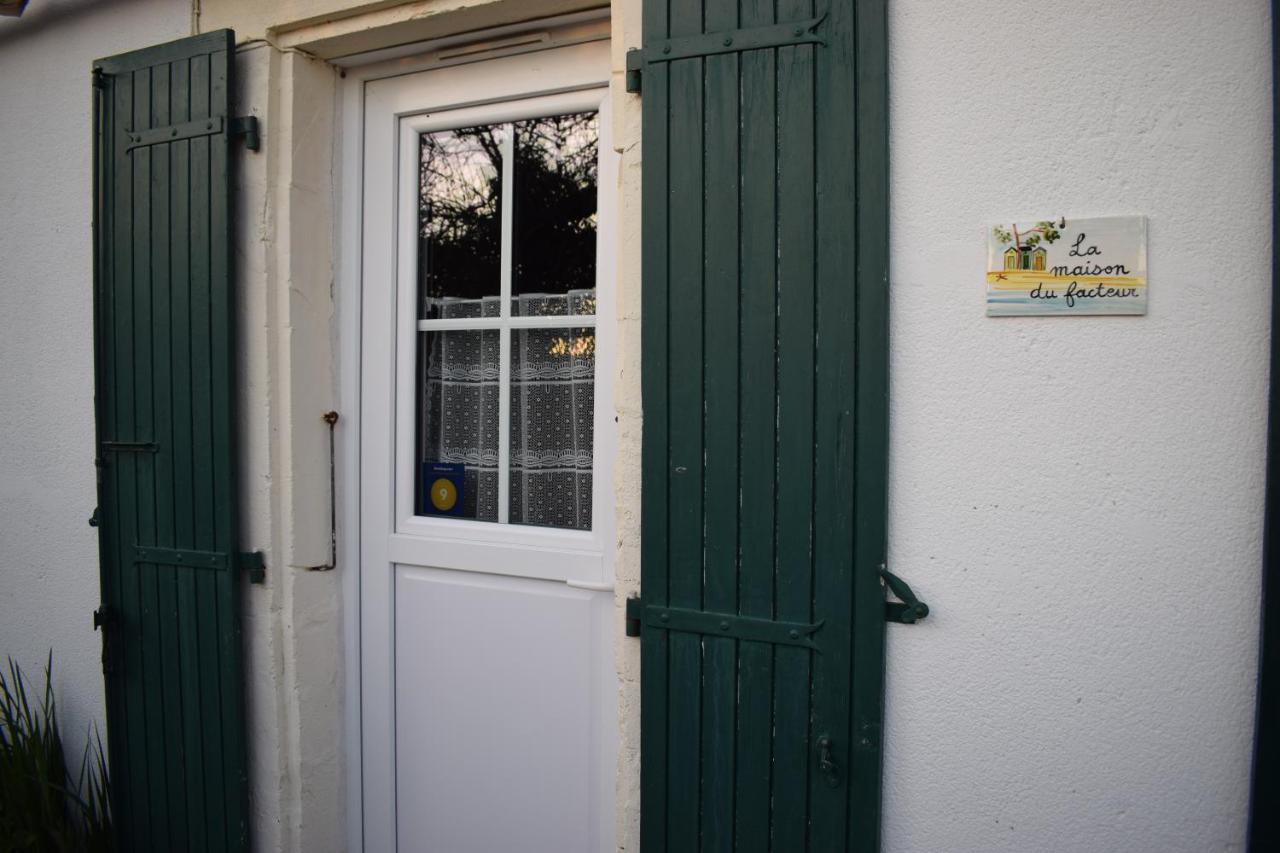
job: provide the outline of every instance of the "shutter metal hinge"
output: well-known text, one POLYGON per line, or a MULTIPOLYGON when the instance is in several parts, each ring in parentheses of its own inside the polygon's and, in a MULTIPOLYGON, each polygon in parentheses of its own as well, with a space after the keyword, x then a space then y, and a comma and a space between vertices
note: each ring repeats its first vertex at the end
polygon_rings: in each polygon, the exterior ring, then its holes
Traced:
POLYGON ((93 612, 93 626, 95 630, 101 630, 103 638, 101 661, 103 673, 109 675, 117 672, 116 661, 118 653, 118 643, 117 630, 119 623, 119 616, 110 606, 103 604, 93 612))
POLYGON ((249 583, 256 584, 265 584, 265 571, 266 571, 264 554, 260 551, 253 552, 240 552, 236 554, 236 561, 239 569, 246 572, 249 583))
POLYGON ((257 117, 251 115, 231 119, 229 130, 232 137, 244 136, 245 148, 251 151, 260 151, 260 140, 259 123, 257 117))
POLYGON ((658 40, 640 49, 629 50, 626 55, 626 92, 637 93, 641 92, 641 76, 644 66, 683 59, 753 50, 810 44, 825 45, 826 41, 815 32, 825 20, 824 16, 802 21, 658 40))
POLYGON ((117 618, 113 610, 107 605, 102 605, 93 612, 93 626, 96 631, 106 626, 114 624, 117 618))
POLYGON ((879 573, 888 589, 901 601, 897 602, 885 601, 885 615, 886 621, 904 624, 913 624, 927 617, 930 611, 928 605, 920 601, 906 582, 892 573, 882 564, 879 573))
POLYGON ((641 599, 634 596, 627 599, 626 603, 625 622, 625 635, 629 637, 640 637, 642 629, 642 619, 643 611, 641 599))

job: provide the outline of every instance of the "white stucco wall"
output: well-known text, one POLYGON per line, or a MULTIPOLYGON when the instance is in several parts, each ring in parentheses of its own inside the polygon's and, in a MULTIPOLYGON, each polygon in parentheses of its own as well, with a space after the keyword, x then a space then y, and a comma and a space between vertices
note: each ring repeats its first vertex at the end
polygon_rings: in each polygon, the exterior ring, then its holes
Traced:
POLYGON ((97 536, 87 522, 96 502, 94 455, 91 234, 91 64, 94 59, 180 37, 190 32, 190 5, 179 0, 96 3, 85 0, 44 0, 32 3, 20 19, 0 18, 0 656, 13 655, 33 678, 40 679, 46 655, 52 648, 59 711, 73 756, 77 756, 89 722, 101 721, 103 692, 99 636, 93 631, 91 614, 99 602, 97 536))
MULTIPOLYGON (((1013 6, 994 0, 889 0, 892 175, 892 407, 890 562, 935 609, 923 625, 889 628, 884 820, 885 853, 1243 850, 1256 655, 1270 271, 1270 65, 1266 0, 1102 0, 1013 6), (1149 216, 1150 315, 1142 318, 985 318, 983 292, 986 229, 997 220, 1124 213, 1149 216)), ((338 573, 307 573, 327 544, 322 410, 331 406, 329 256, 293 250, 327 240, 328 141, 334 138, 331 70, 257 44, 241 52, 243 103, 264 120, 265 147, 242 170, 241 253, 245 546, 268 549, 269 585, 247 592, 246 630, 256 838, 264 849, 342 849, 340 702, 356 678, 342 672, 338 573)), ((0 654, 13 653, 34 670, 53 646, 64 719, 75 732, 100 712, 99 645, 88 618, 97 601, 97 539, 85 523, 94 502, 89 215, 89 61, 187 33, 192 5, 182 0, 98 4, 40 0, 17 22, 0 19, 0 563, 0 654)), ((617 472, 619 596, 635 588, 639 571, 639 100, 624 93, 616 79, 615 137, 622 148, 617 472)), ((338 46, 330 0, 269 4, 205 0, 201 30, 229 24, 245 35, 338 46)), ((637 849, 638 644, 620 639, 622 755, 618 789, 620 847, 637 849)), ((521 0, 418 0, 360 36, 395 43, 405 21, 500 23, 519 13, 521 0)), ((615 68, 639 41, 639 0, 614 4, 615 68)))
POLYGON ((935 609, 926 624, 889 628, 884 833, 887 853, 1122 850, 1199 853, 1243 849, 1256 666, 1271 243, 1270 51, 1266 0, 1100 0, 1055 4, 890 0, 892 371, 890 563, 935 609), (1146 318, 987 319, 984 315, 985 231, 998 220, 1128 213, 1149 216, 1150 306, 1146 318))

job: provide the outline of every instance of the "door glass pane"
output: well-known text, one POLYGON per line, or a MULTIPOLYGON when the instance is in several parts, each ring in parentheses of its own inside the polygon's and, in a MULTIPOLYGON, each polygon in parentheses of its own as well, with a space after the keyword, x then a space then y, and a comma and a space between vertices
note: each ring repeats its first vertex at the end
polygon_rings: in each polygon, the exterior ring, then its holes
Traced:
POLYGON ((511 331, 511 451, 509 520, 514 523, 587 530, 591 528, 595 341, 595 330, 590 328, 560 328, 556 329, 518 329, 511 331))
POLYGON ((416 514, 497 521, 498 468, 500 331, 495 329, 419 332, 417 462, 415 498, 416 514))
POLYGON ((419 319, 498 316, 500 306, 502 157, 503 136, 510 131, 505 124, 426 133, 421 136, 419 185, 420 215, 418 267, 420 303, 419 319))
POLYGON ((544 315, 595 314, 598 132, 598 115, 593 112, 531 119, 514 123, 512 303, 513 316, 544 315))

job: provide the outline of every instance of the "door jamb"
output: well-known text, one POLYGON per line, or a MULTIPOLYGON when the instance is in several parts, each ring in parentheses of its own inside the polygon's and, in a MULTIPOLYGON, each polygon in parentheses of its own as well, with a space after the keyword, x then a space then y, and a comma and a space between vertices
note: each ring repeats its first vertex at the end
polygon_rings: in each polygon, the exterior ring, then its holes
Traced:
POLYGON ((341 502, 338 512, 339 540, 341 544, 340 564, 344 567, 342 581, 343 653, 347 687, 344 693, 344 741, 346 748, 346 849, 364 851, 362 723, 361 719, 360 574, 360 411, 361 294, 363 189, 362 171, 364 110, 363 105, 364 75, 345 72, 337 97, 339 131, 334 150, 341 169, 334 221, 337 255, 336 309, 338 401, 344 425, 338 436, 337 494, 341 502))

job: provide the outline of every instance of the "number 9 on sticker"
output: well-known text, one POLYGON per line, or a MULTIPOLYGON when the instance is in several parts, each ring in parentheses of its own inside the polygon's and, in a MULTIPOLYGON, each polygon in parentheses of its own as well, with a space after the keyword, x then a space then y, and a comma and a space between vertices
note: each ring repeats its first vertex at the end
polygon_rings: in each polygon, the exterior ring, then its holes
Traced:
POLYGON ((426 514, 460 516, 464 514, 465 478, 465 468, 464 464, 427 462, 423 464, 422 481, 425 491, 423 507, 426 514))

